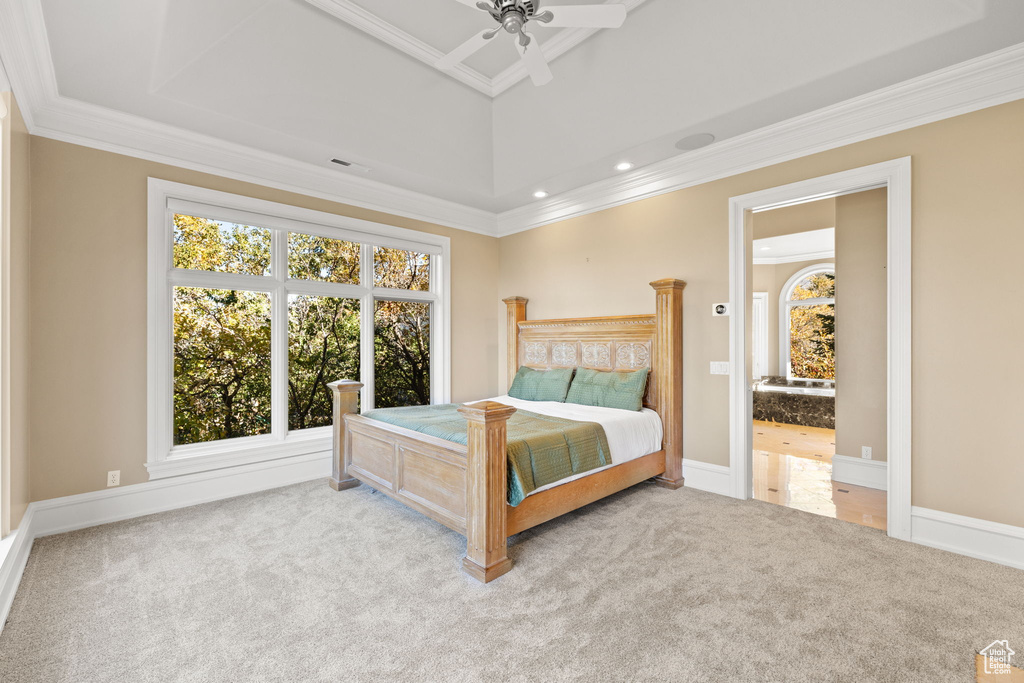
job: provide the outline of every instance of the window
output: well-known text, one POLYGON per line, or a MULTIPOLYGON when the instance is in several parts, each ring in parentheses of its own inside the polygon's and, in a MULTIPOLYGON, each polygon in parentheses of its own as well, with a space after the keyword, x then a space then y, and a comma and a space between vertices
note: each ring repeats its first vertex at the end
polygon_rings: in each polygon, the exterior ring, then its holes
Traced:
POLYGON ((153 478, 295 455, 322 454, 330 448, 333 397, 326 384, 343 378, 363 381, 360 409, 447 402, 447 238, 150 179, 150 439, 147 466, 153 478))
POLYGON ((788 379, 824 381, 835 381, 835 264, 820 264, 799 271, 787 283, 780 294, 780 367, 785 368, 788 379))

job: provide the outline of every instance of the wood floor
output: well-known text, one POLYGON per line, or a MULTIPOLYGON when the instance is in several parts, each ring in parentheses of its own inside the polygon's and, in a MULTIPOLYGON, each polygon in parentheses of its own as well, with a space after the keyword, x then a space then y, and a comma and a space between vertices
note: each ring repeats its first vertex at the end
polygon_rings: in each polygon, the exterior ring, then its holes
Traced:
POLYGON ((755 421, 753 465, 754 497, 759 500, 859 524, 882 530, 886 530, 886 492, 869 488, 831 482, 832 458, 835 452, 835 430, 759 421, 755 421))

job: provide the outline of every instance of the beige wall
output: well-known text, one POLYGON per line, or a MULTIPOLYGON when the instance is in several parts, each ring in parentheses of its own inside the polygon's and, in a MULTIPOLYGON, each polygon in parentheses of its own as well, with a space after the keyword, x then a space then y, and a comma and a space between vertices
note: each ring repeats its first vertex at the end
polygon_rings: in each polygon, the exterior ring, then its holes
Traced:
MULTIPOLYGON (((1019 454, 1020 386, 1024 385, 1024 358, 1017 349, 1024 332, 1024 318, 1006 313, 1017 308, 1020 252, 1024 251, 1024 216, 1015 200, 1024 184, 1024 101, 1017 101, 544 227, 502 239, 500 296, 522 295, 530 298, 530 317, 648 313, 653 311, 653 294, 647 283, 657 278, 676 277, 687 280, 684 340, 686 458, 727 466, 729 443, 728 377, 709 375, 709 361, 728 359, 728 319, 711 317, 711 303, 728 300, 728 197, 906 156, 913 156, 913 354, 913 505, 1024 527, 1024 506, 1020 502, 1020 482, 1024 480, 1024 460, 1019 454), (998 358, 998 373, 970 371, 966 359, 998 358), (979 283, 989 297, 979 297, 979 283)), ((496 376, 504 383, 503 350, 496 376)), ((496 316, 501 304, 493 304, 490 315, 496 316)))
POLYGON ((146 296, 147 180, 150 176, 449 236, 452 240, 452 312, 453 400, 462 401, 495 395, 496 389, 498 299, 495 274, 498 269, 498 239, 478 235, 46 139, 31 138, 32 207, 31 286, 31 352, 28 359, 31 378, 31 496, 37 500, 103 489, 107 470, 120 469, 122 486, 146 481, 146 296))
POLYGON ((879 189, 838 197, 836 204, 836 454, 861 458, 861 446, 871 446, 873 461, 887 461, 887 190, 879 189))
POLYGON ((9 528, 17 528, 31 499, 29 451, 29 378, 26 358, 29 348, 29 293, 30 183, 30 137, 15 98, 10 93, 3 95, 10 111, 9 138, 4 140, 4 188, 9 237, 8 273, 9 297, 9 384, 8 461, 4 473, 4 495, 9 498, 5 504, 9 505, 9 528))
POLYGON ((1011 314, 1019 286, 1017 255, 1024 249, 1024 218, 1012 200, 1024 184, 1024 101, 1019 101, 503 238, 499 241, 279 191, 40 138, 31 138, 32 221, 29 350, 13 361, 29 366, 30 394, 31 498, 36 500, 103 488, 105 471, 120 468, 125 485, 145 480, 145 287, 146 177, 152 176, 450 235, 453 239, 453 400, 493 395, 505 381, 502 297, 516 294, 530 297, 530 317, 625 314, 653 312, 652 279, 678 277, 687 280, 684 341, 686 457, 705 462, 728 465, 728 378, 708 375, 708 361, 728 359, 728 319, 710 317, 710 303, 728 300, 728 197, 904 156, 913 156, 914 364, 914 505, 1024 527, 1024 507, 1019 502, 1019 482, 1024 480, 1024 460, 1011 445, 1019 443, 1019 388, 1024 382, 1024 357, 1016 352, 1024 321, 1011 314), (979 357, 999 358, 1000 373, 952 371, 979 357), (990 296, 978 297, 978 282, 990 296))

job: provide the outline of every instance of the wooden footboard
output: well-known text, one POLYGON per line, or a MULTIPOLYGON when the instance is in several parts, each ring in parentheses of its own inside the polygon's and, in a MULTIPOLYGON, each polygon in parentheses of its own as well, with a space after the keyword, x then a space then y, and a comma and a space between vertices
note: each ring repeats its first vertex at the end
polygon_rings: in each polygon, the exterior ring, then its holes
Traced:
POLYGON ((658 412, 665 432, 661 450, 531 495, 515 508, 507 505, 507 422, 516 409, 493 401, 464 405, 458 410, 467 420, 468 446, 462 445, 357 415, 360 382, 343 381, 330 384, 334 397, 334 433, 332 487, 339 491, 363 482, 466 536, 468 545, 462 569, 483 583, 493 580, 511 569, 506 538, 650 478, 671 489, 682 485, 682 291, 686 283, 676 280, 661 280, 650 284, 656 290, 656 313, 652 315, 562 320, 525 321, 526 298, 508 298, 510 380, 520 365, 544 369, 579 366, 610 371, 650 368, 650 380, 644 404, 658 412))
POLYGON ((467 551, 463 561, 464 570, 479 581, 488 582, 507 572, 512 567, 507 555, 507 421, 516 409, 499 403, 485 402, 463 406, 460 411, 468 422, 468 447, 355 414, 355 402, 349 397, 362 385, 354 382, 339 382, 330 384, 335 396, 334 472, 331 483, 338 490, 363 482, 467 537, 467 551))
POLYGON ((664 472, 664 450, 528 496, 518 507, 507 505, 507 421, 517 409, 495 402, 472 403, 459 409, 468 422, 468 447, 349 412, 356 406, 350 394, 360 385, 354 382, 331 383, 340 419, 335 422, 334 474, 330 483, 337 491, 364 483, 422 513, 468 538, 462 569, 481 582, 489 582, 507 572, 513 564, 507 557, 507 538, 664 472))

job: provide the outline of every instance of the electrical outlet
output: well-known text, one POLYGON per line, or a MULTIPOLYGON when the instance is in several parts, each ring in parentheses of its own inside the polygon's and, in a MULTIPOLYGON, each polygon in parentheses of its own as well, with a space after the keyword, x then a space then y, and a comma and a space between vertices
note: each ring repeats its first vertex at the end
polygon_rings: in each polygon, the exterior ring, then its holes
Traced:
POLYGON ((862 446, 862 459, 872 459, 872 447, 868 446, 862 446))
POLYGON ((107 487, 119 486, 120 482, 120 473, 119 469, 114 471, 109 471, 107 475, 107 487))
POLYGON ((711 374, 716 375, 730 375, 730 362, 711 362, 710 366, 710 370, 711 374))

